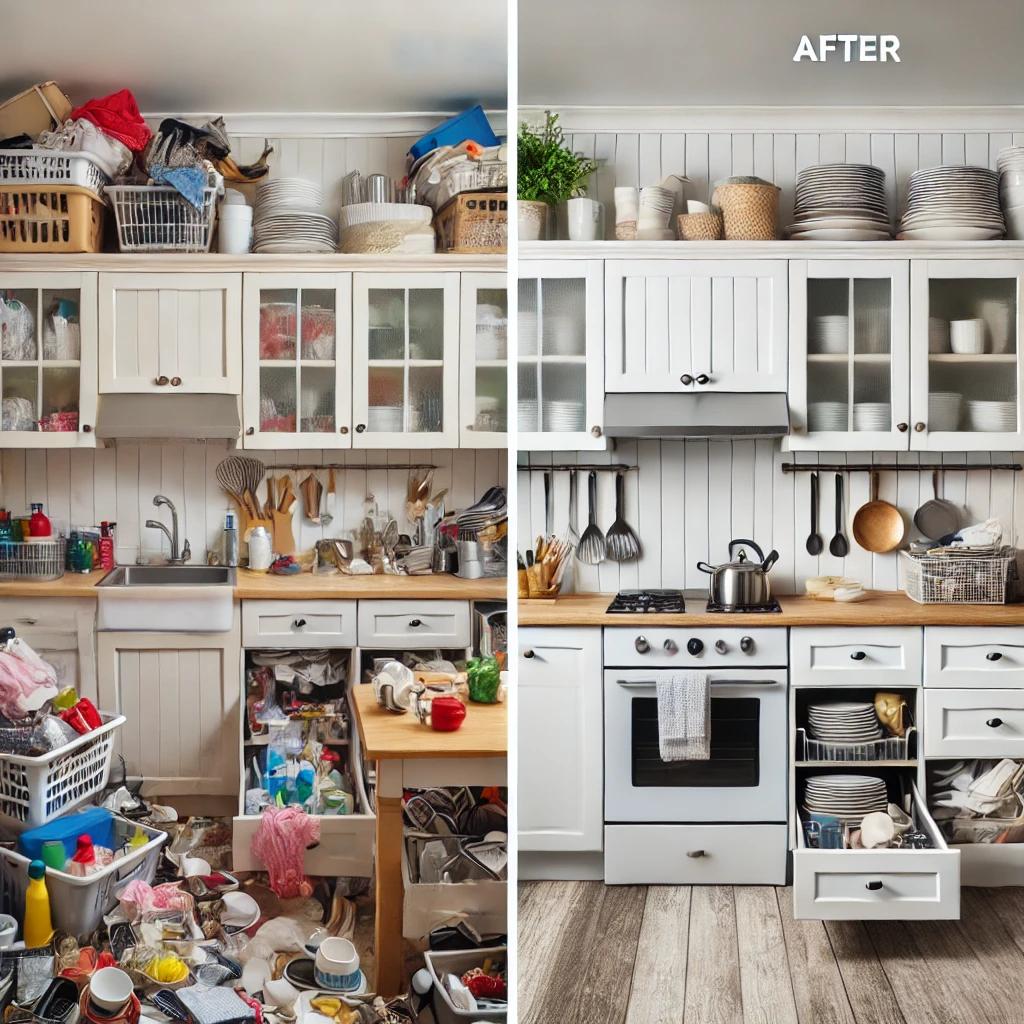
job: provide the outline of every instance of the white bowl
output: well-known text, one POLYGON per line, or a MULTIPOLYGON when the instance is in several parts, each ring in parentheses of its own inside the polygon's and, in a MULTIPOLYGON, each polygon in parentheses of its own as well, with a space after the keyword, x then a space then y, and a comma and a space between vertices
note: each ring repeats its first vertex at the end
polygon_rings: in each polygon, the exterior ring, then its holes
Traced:
POLYGON ((982 354, 985 350, 985 321, 981 319, 971 319, 967 320, 955 320, 950 322, 950 343, 953 352, 957 354, 982 354))
POLYGON ((1011 170, 1001 171, 1000 178, 1000 188, 1004 189, 1008 187, 1019 187, 1024 193, 1024 171, 1011 170))
POLYGON ((92 974, 89 986, 89 997, 100 1009, 114 1011, 121 1009, 132 996, 134 987, 131 977, 124 971, 116 967, 104 967, 92 974))
POLYGON ((351 941, 340 937, 333 937, 323 940, 318 948, 315 959, 315 978, 318 985, 333 991, 350 991, 358 987, 360 979, 358 975, 360 963, 359 955, 351 941))

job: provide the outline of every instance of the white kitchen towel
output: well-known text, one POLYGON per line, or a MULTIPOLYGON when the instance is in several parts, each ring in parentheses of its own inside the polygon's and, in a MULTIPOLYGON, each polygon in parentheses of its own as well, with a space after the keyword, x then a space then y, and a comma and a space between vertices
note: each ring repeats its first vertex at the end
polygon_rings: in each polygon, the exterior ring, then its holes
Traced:
POLYGON ((710 687, 706 673, 692 672, 658 678, 657 687, 658 723, 660 756, 663 762, 710 759, 710 687))

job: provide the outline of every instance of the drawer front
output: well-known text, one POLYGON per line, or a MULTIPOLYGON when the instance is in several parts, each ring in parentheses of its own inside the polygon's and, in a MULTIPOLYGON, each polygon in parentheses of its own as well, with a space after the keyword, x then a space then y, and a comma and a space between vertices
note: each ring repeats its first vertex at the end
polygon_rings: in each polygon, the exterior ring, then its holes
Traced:
POLYGON ((355 647, 357 642, 357 602, 329 600, 319 601, 275 601, 247 600, 242 603, 242 638, 244 647, 258 647, 262 646, 295 648, 316 647, 355 647))
POLYGON ((630 626, 605 628, 604 633, 604 664, 609 667, 668 668, 691 666, 695 668, 729 668, 741 666, 781 667, 787 664, 786 633, 785 628, 714 628, 710 627, 678 628, 630 626))
POLYGON ((926 755, 930 757, 1024 757, 1024 690, 936 689, 925 692, 924 742, 926 755))
POLYGON ((924 634, 924 685, 932 687, 970 687, 995 688, 1024 686, 1024 628, 979 627, 965 628, 927 627, 924 634))
POLYGON ((462 648, 471 646, 470 606, 468 602, 428 601, 360 601, 358 611, 358 638, 360 646, 366 648, 384 647, 425 648, 462 648))
POLYGON ((922 670, 922 631, 915 627, 873 627, 864 629, 843 627, 822 629, 793 629, 790 636, 791 680, 796 685, 897 686, 920 686, 922 670))
MULTIPOLYGON (((321 833, 320 844, 305 852, 303 870, 305 874, 317 876, 344 876, 371 877, 373 872, 373 850, 376 818, 368 813, 336 816, 318 816, 321 833)), ((258 815, 244 815, 233 818, 233 871, 263 871, 266 866, 251 852, 251 844, 261 821, 258 815)))
POLYGON ((610 884, 785 884, 788 847, 787 828, 784 824, 768 825, 709 825, 637 824, 633 825, 606 825, 605 830, 605 883, 610 884))
POLYGON ((0 602, 0 621, 5 626, 13 627, 18 635, 27 635, 34 628, 50 633, 57 631, 76 631, 80 616, 84 612, 94 618, 96 613, 96 601, 91 599, 79 600, 63 598, 2 598, 0 602))

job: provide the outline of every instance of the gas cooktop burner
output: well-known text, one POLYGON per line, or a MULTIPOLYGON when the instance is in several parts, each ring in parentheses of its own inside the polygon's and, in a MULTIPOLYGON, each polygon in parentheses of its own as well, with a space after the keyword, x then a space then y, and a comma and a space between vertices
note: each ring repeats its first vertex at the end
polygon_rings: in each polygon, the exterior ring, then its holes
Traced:
POLYGON ((681 614, 685 612, 683 591, 679 590, 663 589, 653 589, 651 590, 623 590, 617 594, 607 609, 607 613, 660 613, 681 614))
POLYGON ((711 613, 743 614, 748 613, 781 613, 782 609, 777 599, 771 599, 768 603, 754 605, 733 607, 721 605, 711 600, 707 601, 706 612, 711 613))

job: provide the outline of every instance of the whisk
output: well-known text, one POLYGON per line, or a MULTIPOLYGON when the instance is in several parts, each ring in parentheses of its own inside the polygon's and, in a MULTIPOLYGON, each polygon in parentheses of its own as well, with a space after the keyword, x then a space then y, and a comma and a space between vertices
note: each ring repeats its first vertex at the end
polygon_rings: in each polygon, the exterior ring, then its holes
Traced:
POLYGON ((640 555, 641 547, 639 539, 635 532, 624 519, 624 474, 618 473, 616 477, 616 517, 607 534, 607 557, 614 561, 620 562, 636 560, 640 555))
POLYGON ((576 549, 576 555, 578 559, 586 564, 595 565, 605 560, 606 556, 606 543, 604 535, 596 522, 597 486, 597 475, 595 471, 590 471, 588 481, 589 517, 589 524, 584 532, 576 549))

